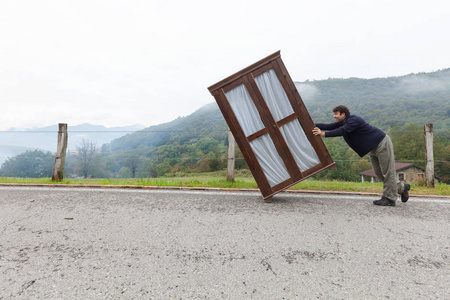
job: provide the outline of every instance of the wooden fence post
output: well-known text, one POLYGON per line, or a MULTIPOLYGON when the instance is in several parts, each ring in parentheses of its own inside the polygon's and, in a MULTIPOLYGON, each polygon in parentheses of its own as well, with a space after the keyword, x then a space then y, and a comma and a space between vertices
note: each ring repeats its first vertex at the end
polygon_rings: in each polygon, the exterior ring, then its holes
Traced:
POLYGON ((433 144, 433 124, 427 124, 424 126, 425 142, 425 149, 426 147, 425 154, 426 165, 425 168, 425 173, 426 185, 430 187, 434 187, 434 165, 433 144))
POLYGON ((65 161, 66 153, 68 138, 67 128, 67 124, 63 123, 59 123, 59 128, 57 140, 57 149, 53 171, 52 176, 52 181, 61 181, 63 178, 64 165, 65 161))
POLYGON ((233 135, 229 129, 228 134, 228 154, 227 173, 227 181, 232 182, 234 182, 235 178, 234 179, 235 159, 235 140, 233 135))

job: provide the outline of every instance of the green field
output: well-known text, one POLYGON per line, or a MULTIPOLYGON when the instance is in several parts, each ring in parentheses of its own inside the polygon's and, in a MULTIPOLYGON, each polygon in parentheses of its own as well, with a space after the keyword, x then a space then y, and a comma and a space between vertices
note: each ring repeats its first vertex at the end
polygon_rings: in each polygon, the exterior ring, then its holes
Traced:
MULTIPOLYGON (((90 185, 97 186, 101 185, 126 186, 150 186, 173 187, 195 187, 243 189, 258 189, 257 185, 249 172, 247 171, 236 173, 235 182, 230 182, 226 181, 226 175, 225 171, 211 173, 179 174, 173 177, 145 178, 113 178, 103 179, 99 178, 91 179, 65 179, 60 182, 54 182, 49 178, 22 178, 0 177, 0 183, 15 184, 49 184, 72 185, 90 185)), ((382 193, 382 183, 371 183, 332 181, 322 181, 311 179, 307 179, 293 186, 288 190, 323 191, 356 192, 371 193, 382 193)), ((450 189, 449 185, 440 183, 433 188, 428 187, 411 183, 411 189, 410 194, 415 195, 433 195, 450 196, 450 189)))

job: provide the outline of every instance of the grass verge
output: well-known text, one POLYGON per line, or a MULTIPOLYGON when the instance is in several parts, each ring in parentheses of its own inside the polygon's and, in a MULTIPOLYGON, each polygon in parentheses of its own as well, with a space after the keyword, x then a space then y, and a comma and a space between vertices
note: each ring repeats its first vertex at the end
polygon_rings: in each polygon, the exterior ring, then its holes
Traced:
MULTIPOLYGON (((22 178, 0 177, 0 183, 21 184, 50 184, 73 185, 115 185, 146 186, 183 187, 201 187, 224 188, 249 189, 258 189, 257 185, 252 176, 245 172, 237 174, 234 182, 230 182, 226 181, 226 173, 222 172, 190 174, 177 174, 172 177, 148 178, 116 178, 74 179, 64 179, 60 182, 54 182, 49 178, 22 178)), ((371 183, 332 181, 322 181, 316 180, 309 178, 289 188, 289 190, 333 191, 347 192, 382 193, 382 183, 371 183)), ((415 195, 431 195, 450 196, 450 189, 449 185, 441 183, 432 188, 411 183, 411 189, 410 194, 415 195)))

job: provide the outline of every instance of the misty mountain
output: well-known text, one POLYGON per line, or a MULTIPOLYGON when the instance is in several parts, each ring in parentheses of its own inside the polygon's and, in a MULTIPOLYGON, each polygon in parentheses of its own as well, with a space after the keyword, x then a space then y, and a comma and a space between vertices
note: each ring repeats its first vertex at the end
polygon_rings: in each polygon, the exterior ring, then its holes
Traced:
POLYGON ((227 125, 215 101, 202 107, 190 115, 184 117, 180 117, 170 122, 153 126, 147 128, 124 136, 113 141, 109 144, 104 145, 103 151, 108 152, 126 151, 138 149, 141 154, 147 149, 154 149, 160 146, 168 144, 182 145, 187 144, 193 144, 202 138, 209 137, 219 141, 224 141, 227 136, 227 125))
MULTIPOLYGON (((435 158, 442 162, 448 161, 448 152, 450 140, 450 68, 436 72, 413 74, 397 77, 366 79, 355 78, 308 81, 295 83, 314 122, 332 122, 332 108, 339 104, 347 105, 353 114, 359 115, 372 124, 391 134, 398 153, 403 153, 401 159, 421 161, 424 153, 423 136, 423 124, 434 123, 435 143, 435 158), (403 138, 409 142, 397 144, 403 138)), ((216 171, 226 168, 226 158, 228 131, 227 125, 216 103, 213 102, 202 107, 190 115, 178 118, 170 122, 149 127, 144 129, 138 127, 127 127, 105 128, 104 126, 85 124, 69 127, 69 151, 76 148, 83 138, 94 142, 102 149, 89 176, 98 177, 154 177, 181 172, 190 173, 216 171)), ((0 132, 0 154, 3 160, 12 153, 34 148, 56 151, 57 125, 21 132, 0 132)), ((341 160, 339 170, 331 174, 321 173, 332 179, 359 180, 358 173, 368 168, 366 160, 353 157, 343 139, 326 139, 325 142, 331 154, 341 160)), ((69 174, 76 174, 76 158, 72 155, 67 156, 65 171, 69 174)), ((242 154, 237 148, 236 157, 236 169, 246 168, 242 154)), ((435 167, 441 176, 448 178, 448 168, 442 163, 435 167)))
MULTIPOLYGON (((333 79, 299 82, 294 82, 314 122, 333 122, 332 115, 332 108, 339 104, 347 105, 353 113, 361 116, 367 121, 387 131, 396 126, 404 126, 410 124, 424 125, 433 122, 435 131, 448 131, 450 127, 450 69, 445 69, 437 72, 412 74, 398 77, 367 79, 354 78, 344 79, 333 79)), ((221 143, 226 140, 227 125, 215 102, 203 107, 192 114, 164 124, 153 126, 117 139, 104 146, 105 152, 128 151, 137 150, 137 154, 149 156, 149 152, 163 145, 176 145, 193 144, 202 138, 210 137, 221 143)))
POLYGON ((312 117, 315 122, 332 122, 331 113, 332 108, 339 104, 347 105, 351 112, 360 116, 370 123, 386 131, 395 126, 404 126, 410 124, 424 125, 433 122, 435 130, 450 130, 450 68, 442 70, 430 73, 421 73, 395 77, 368 79, 353 78, 345 79, 333 79, 314 81, 296 82, 296 86, 312 117))
MULTIPOLYGON (((56 152, 57 137, 58 131, 58 124, 55 125, 31 129, 19 130, 12 128, 4 132, 0 132, 0 164, 9 157, 13 157, 26 151, 36 149, 56 152)), ((95 143, 98 147, 131 132, 135 132, 144 128, 144 126, 136 124, 131 126, 113 127, 108 128, 104 126, 85 123, 85 124, 76 125, 72 126, 68 123, 68 151, 73 150, 80 144, 83 138, 95 143)))

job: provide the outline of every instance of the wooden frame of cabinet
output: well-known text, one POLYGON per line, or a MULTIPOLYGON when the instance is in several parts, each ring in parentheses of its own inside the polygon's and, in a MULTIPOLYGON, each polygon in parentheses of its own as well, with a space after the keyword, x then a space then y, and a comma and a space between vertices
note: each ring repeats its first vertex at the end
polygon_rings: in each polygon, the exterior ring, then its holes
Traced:
POLYGON ((335 164, 321 138, 312 134, 314 124, 281 58, 280 50, 234 74, 211 86, 208 89, 215 99, 256 181, 265 201, 270 202, 272 196, 313 175, 323 170, 335 168, 335 164), (278 121, 274 119, 256 83, 254 78, 270 69, 274 70, 292 106, 294 113, 278 121), (289 174, 290 178, 278 184, 271 186, 250 144, 255 139, 265 134, 269 134, 289 174), (257 109, 265 128, 250 135, 246 136, 226 96, 226 92, 242 84, 244 85, 257 109), (295 119, 299 121, 320 162, 316 165, 302 172, 298 166, 288 145, 279 128, 295 119))

